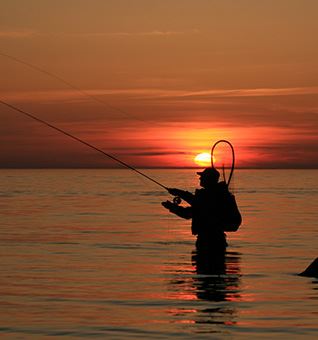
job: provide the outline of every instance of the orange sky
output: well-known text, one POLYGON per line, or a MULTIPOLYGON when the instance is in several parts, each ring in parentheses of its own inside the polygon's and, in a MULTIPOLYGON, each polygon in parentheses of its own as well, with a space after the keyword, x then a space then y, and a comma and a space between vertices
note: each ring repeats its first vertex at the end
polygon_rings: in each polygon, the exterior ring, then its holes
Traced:
MULTIPOLYGON (((209 152, 213 143, 219 139, 228 139, 235 145, 237 165, 243 167, 318 167, 317 117, 318 111, 318 47, 316 35, 318 31, 318 2, 310 0, 269 0, 265 1, 164 0, 159 1, 139 0, 69 0, 65 2, 40 0, 3 0, 0 4, 0 52, 16 57, 61 77, 104 103, 98 103, 53 78, 0 55, 0 83, 1 99, 32 113, 80 137, 131 164, 140 167, 172 167, 195 166, 193 159, 198 153, 209 152)), ((29 120, 8 108, 0 106, 0 167, 90 167, 117 166, 113 162, 56 132, 29 120)), ((227 157, 220 152, 219 159, 227 157)))

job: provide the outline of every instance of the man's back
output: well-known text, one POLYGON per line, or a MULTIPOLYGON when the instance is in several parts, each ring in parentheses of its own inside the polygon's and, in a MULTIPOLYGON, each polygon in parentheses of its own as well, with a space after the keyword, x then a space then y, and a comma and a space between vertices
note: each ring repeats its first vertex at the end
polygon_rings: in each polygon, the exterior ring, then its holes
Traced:
POLYGON ((199 242, 204 242, 215 246, 226 247, 225 235, 223 230, 221 220, 222 216, 222 204, 224 192, 223 186, 220 183, 210 188, 198 189, 196 190, 193 204, 192 229, 192 233, 199 236, 198 237, 199 242))

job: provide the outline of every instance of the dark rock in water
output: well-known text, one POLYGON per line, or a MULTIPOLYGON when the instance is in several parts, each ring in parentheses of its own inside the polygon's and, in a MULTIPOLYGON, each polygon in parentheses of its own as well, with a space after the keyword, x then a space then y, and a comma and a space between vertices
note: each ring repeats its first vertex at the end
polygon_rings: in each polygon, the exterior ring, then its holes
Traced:
POLYGON ((309 266, 305 271, 299 274, 300 276, 313 277, 318 277, 318 258, 316 258, 309 266))

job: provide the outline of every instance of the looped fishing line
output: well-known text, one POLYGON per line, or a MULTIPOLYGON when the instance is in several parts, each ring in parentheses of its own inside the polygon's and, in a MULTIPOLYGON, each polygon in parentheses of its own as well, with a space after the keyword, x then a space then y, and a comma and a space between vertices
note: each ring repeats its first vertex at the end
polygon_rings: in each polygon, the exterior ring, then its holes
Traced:
MULTIPOLYGON (((234 172, 235 164, 235 154, 233 145, 228 141, 226 140, 218 140, 213 146, 211 150, 211 165, 213 169, 214 167, 214 154, 215 148, 218 144, 223 143, 225 143, 229 145, 231 149, 232 155, 232 162, 231 169, 230 173, 229 178, 226 184, 227 184, 228 187, 230 183, 234 172)), ((223 174, 224 178, 224 179, 226 183, 225 175, 223 174)), ((224 174, 224 169, 223 167, 223 172, 224 174)))

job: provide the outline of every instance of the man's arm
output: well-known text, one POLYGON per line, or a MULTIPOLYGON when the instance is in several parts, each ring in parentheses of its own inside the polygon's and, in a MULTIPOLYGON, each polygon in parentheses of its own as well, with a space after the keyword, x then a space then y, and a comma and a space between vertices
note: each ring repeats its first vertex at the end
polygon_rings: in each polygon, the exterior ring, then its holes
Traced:
POLYGON ((171 212, 182 218, 187 219, 191 219, 192 217, 192 208, 190 207, 183 207, 173 203, 169 201, 164 201, 166 202, 162 202, 162 205, 171 212))
POLYGON ((174 196, 178 196, 185 201, 191 205, 193 204, 194 198, 194 194, 191 194, 193 193, 187 191, 174 188, 168 188, 168 192, 172 195, 174 196))

